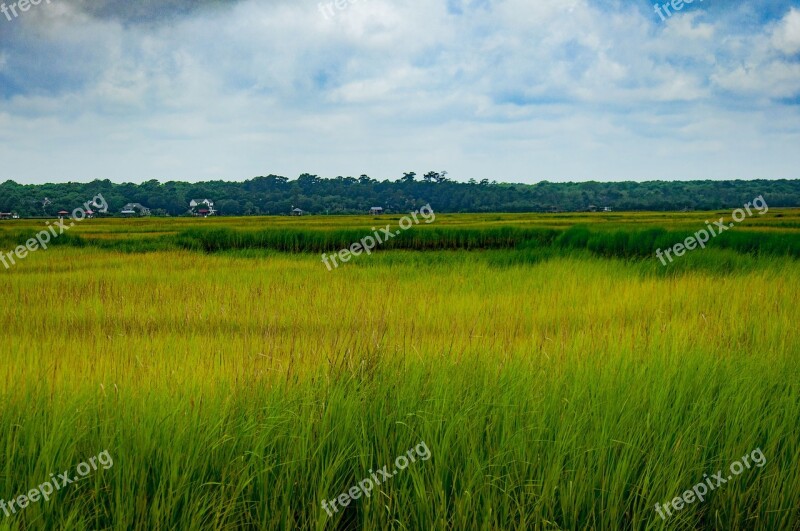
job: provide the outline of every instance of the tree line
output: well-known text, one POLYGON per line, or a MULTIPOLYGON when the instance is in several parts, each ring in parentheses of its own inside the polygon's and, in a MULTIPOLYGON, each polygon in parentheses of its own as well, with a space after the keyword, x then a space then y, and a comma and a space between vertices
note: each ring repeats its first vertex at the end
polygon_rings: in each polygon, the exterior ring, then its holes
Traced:
POLYGON ((471 180, 465 183, 451 180, 445 172, 431 171, 421 175, 409 171, 396 180, 379 181, 368 176, 326 178, 304 173, 294 180, 278 175, 260 176, 243 182, 213 181, 195 183, 151 180, 139 184, 129 183, 116 184, 107 179, 83 183, 23 185, 10 180, 0 184, 0 212, 13 212, 23 217, 52 216, 60 210, 71 210, 100 192, 109 204, 111 214, 118 214, 126 203, 139 203, 151 209, 153 215, 188 216, 191 199, 211 199, 220 215, 287 215, 296 207, 310 214, 349 214, 366 213, 372 207, 381 207, 390 213, 406 213, 428 203, 441 213, 530 212, 576 212, 609 208, 615 211, 665 211, 726 209, 738 207, 762 194, 770 207, 800 207, 800 180, 697 181, 595 182, 554 183, 545 181, 530 185, 471 180))

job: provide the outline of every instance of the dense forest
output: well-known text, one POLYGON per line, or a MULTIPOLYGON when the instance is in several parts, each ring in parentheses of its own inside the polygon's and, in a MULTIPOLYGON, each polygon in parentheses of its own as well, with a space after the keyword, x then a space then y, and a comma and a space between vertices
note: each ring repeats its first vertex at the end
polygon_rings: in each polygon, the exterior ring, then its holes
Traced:
POLYGON ((197 183, 148 181, 141 184, 115 184, 108 180, 98 180, 88 183, 70 183, 35 185, 23 185, 10 181, 0 184, 0 212, 12 212, 24 217, 51 216, 60 210, 71 210, 101 193, 110 206, 109 214, 118 214, 127 203, 138 203, 150 208, 153 215, 187 216, 191 199, 211 199, 220 215, 288 215, 293 208, 299 208, 309 214, 337 214, 364 213, 376 205, 391 213, 405 213, 429 202, 437 212, 548 212, 600 210, 633 211, 708 210, 737 207, 762 195, 771 207, 800 207, 800 180, 704 181, 669 181, 603 183, 597 182, 563 183, 540 182, 532 185, 499 183, 487 180, 464 183, 450 180, 445 172, 429 172, 421 176, 410 172, 395 181, 378 181, 367 176, 326 179, 304 173, 295 180, 274 175, 238 182, 214 181, 197 183))

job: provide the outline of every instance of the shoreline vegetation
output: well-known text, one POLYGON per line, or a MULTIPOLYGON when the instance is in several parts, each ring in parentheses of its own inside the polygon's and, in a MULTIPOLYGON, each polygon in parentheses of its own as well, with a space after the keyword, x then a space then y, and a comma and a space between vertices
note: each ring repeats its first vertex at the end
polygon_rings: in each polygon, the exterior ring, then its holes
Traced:
MULTIPOLYGON (((415 226, 371 254, 328 272, 315 250, 347 243, 393 221, 390 216, 352 217, 87 220, 9 270, 0 270, 0 471, 0 499, 9 499, 104 448, 114 457, 114 466, 0 521, 1 529, 318 529, 612 529, 619 530, 726 529, 793 530, 799 520, 800 414, 800 269, 797 264, 800 210, 769 209, 666 268, 648 251, 661 240, 693 232, 716 213, 575 215, 437 215, 435 224, 415 226), (758 447, 767 458, 765 464, 675 512, 674 497, 758 447), (424 440, 430 456, 328 514, 319 504, 356 485, 424 440), (663 521, 654 508, 669 501, 672 514, 663 521)), ((41 221, 0 222, 0 250, 41 227, 41 221)))
MULTIPOLYGON (((536 214, 503 214, 439 215, 436 223, 429 226, 416 226, 387 240, 376 253, 394 250, 423 251, 476 251, 487 250, 548 251, 559 254, 582 250, 600 257, 634 259, 654 258, 658 249, 672 246, 690 237, 710 219, 717 219, 721 212, 695 212, 686 214, 637 213, 548 215, 536 214)), ((145 252, 182 249, 207 253, 258 250, 292 253, 312 253, 333 252, 346 247, 384 226, 397 224, 398 216, 312 216, 292 219, 263 217, 259 218, 169 219, 142 218, 129 220, 111 219, 86 220, 81 226, 53 241, 50 246, 91 247, 110 251, 145 252)), ((708 242, 706 250, 721 250, 746 255, 800 257, 800 209, 775 209, 760 219, 752 219, 708 242)), ((41 223, 34 220, 19 220, 0 223, 0 249, 23 245, 39 232, 41 223)))

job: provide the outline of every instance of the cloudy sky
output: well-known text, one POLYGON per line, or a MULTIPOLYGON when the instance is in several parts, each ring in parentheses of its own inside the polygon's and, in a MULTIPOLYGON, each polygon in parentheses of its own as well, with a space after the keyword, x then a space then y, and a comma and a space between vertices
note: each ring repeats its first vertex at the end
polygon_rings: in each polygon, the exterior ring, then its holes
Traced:
POLYGON ((28 183, 79 181, 106 178, 116 181, 242 179, 273 173, 294 178, 305 171, 326 177, 367 174, 378 179, 397 179, 405 171, 447 170, 455 180, 488 178, 508 182, 603 180, 800 178, 800 0, 698 0, 663 20, 649 0, 339 0, 340 9, 310 0, 142 0, 46 0, 22 13, 15 0, 4 0, 8 15, 0 15, 0 179, 28 183))

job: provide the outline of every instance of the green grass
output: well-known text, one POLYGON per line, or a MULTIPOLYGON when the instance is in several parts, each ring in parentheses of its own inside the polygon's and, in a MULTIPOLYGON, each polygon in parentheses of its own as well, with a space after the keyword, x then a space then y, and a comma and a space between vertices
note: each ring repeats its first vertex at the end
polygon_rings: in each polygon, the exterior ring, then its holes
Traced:
MULTIPOLYGON (((626 213, 622 214, 505 215, 440 215, 429 224, 421 219, 409 229, 377 245, 375 252, 395 250, 430 251, 434 250, 549 249, 563 255, 575 250, 586 250, 598 256, 641 259, 655 256, 657 249, 668 249, 705 229, 708 221, 723 217, 730 222, 730 214, 723 212, 672 214, 626 213)), ((142 252, 177 249, 207 252, 261 249, 292 253, 327 253, 336 252, 375 234, 385 239, 380 229, 388 225, 393 233, 398 227, 400 216, 366 217, 347 216, 343 217, 281 218, 247 218, 92 220, 83 222, 53 241, 52 245, 91 246, 109 251, 142 252)), ((800 257, 800 232, 789 227, 800 227, 800 210, 775 209, 762 216, 749 217, 736 227, 710 239, 706 248, 728 250, 739 254, 800 257)), ((45 226, 43 221, 26 220, 0 225, 0 244, 10 249, 23 244, 45 226)))
MULTIPOLYGON (((373 219, 293 220, 212 220, 166 220, 158 231, 153 220, 88 222, 75 228, 75 240, 34 254, 0 276, 0 427, 0 498, 7 500, 107 449, 115 464, 8 518, 0 511, 0 529, 609 529, 754 529, 795 531, 800 521, 800 393, 799 268, 792 252, 794 230, 765 224, 724 234, 730 242, 690 253, 666 268, 644 251, 660 239, 692 231, 691 223, 649 220, 644 213, 605 224, 588 216, 572 218, 575 228, 549 226, 545 216, 452 216, 408 231, 407 240, 328 272, 317 254, 373 227, 373 219), (425 440, 433 458, 416 463, 330 519, 320 506, 425 440), (768 464, 747 471, 663 522, 653 510, 759 447, 768 464)), ((36 227, 0 225, 0 241, 9 241, 36 227)))

